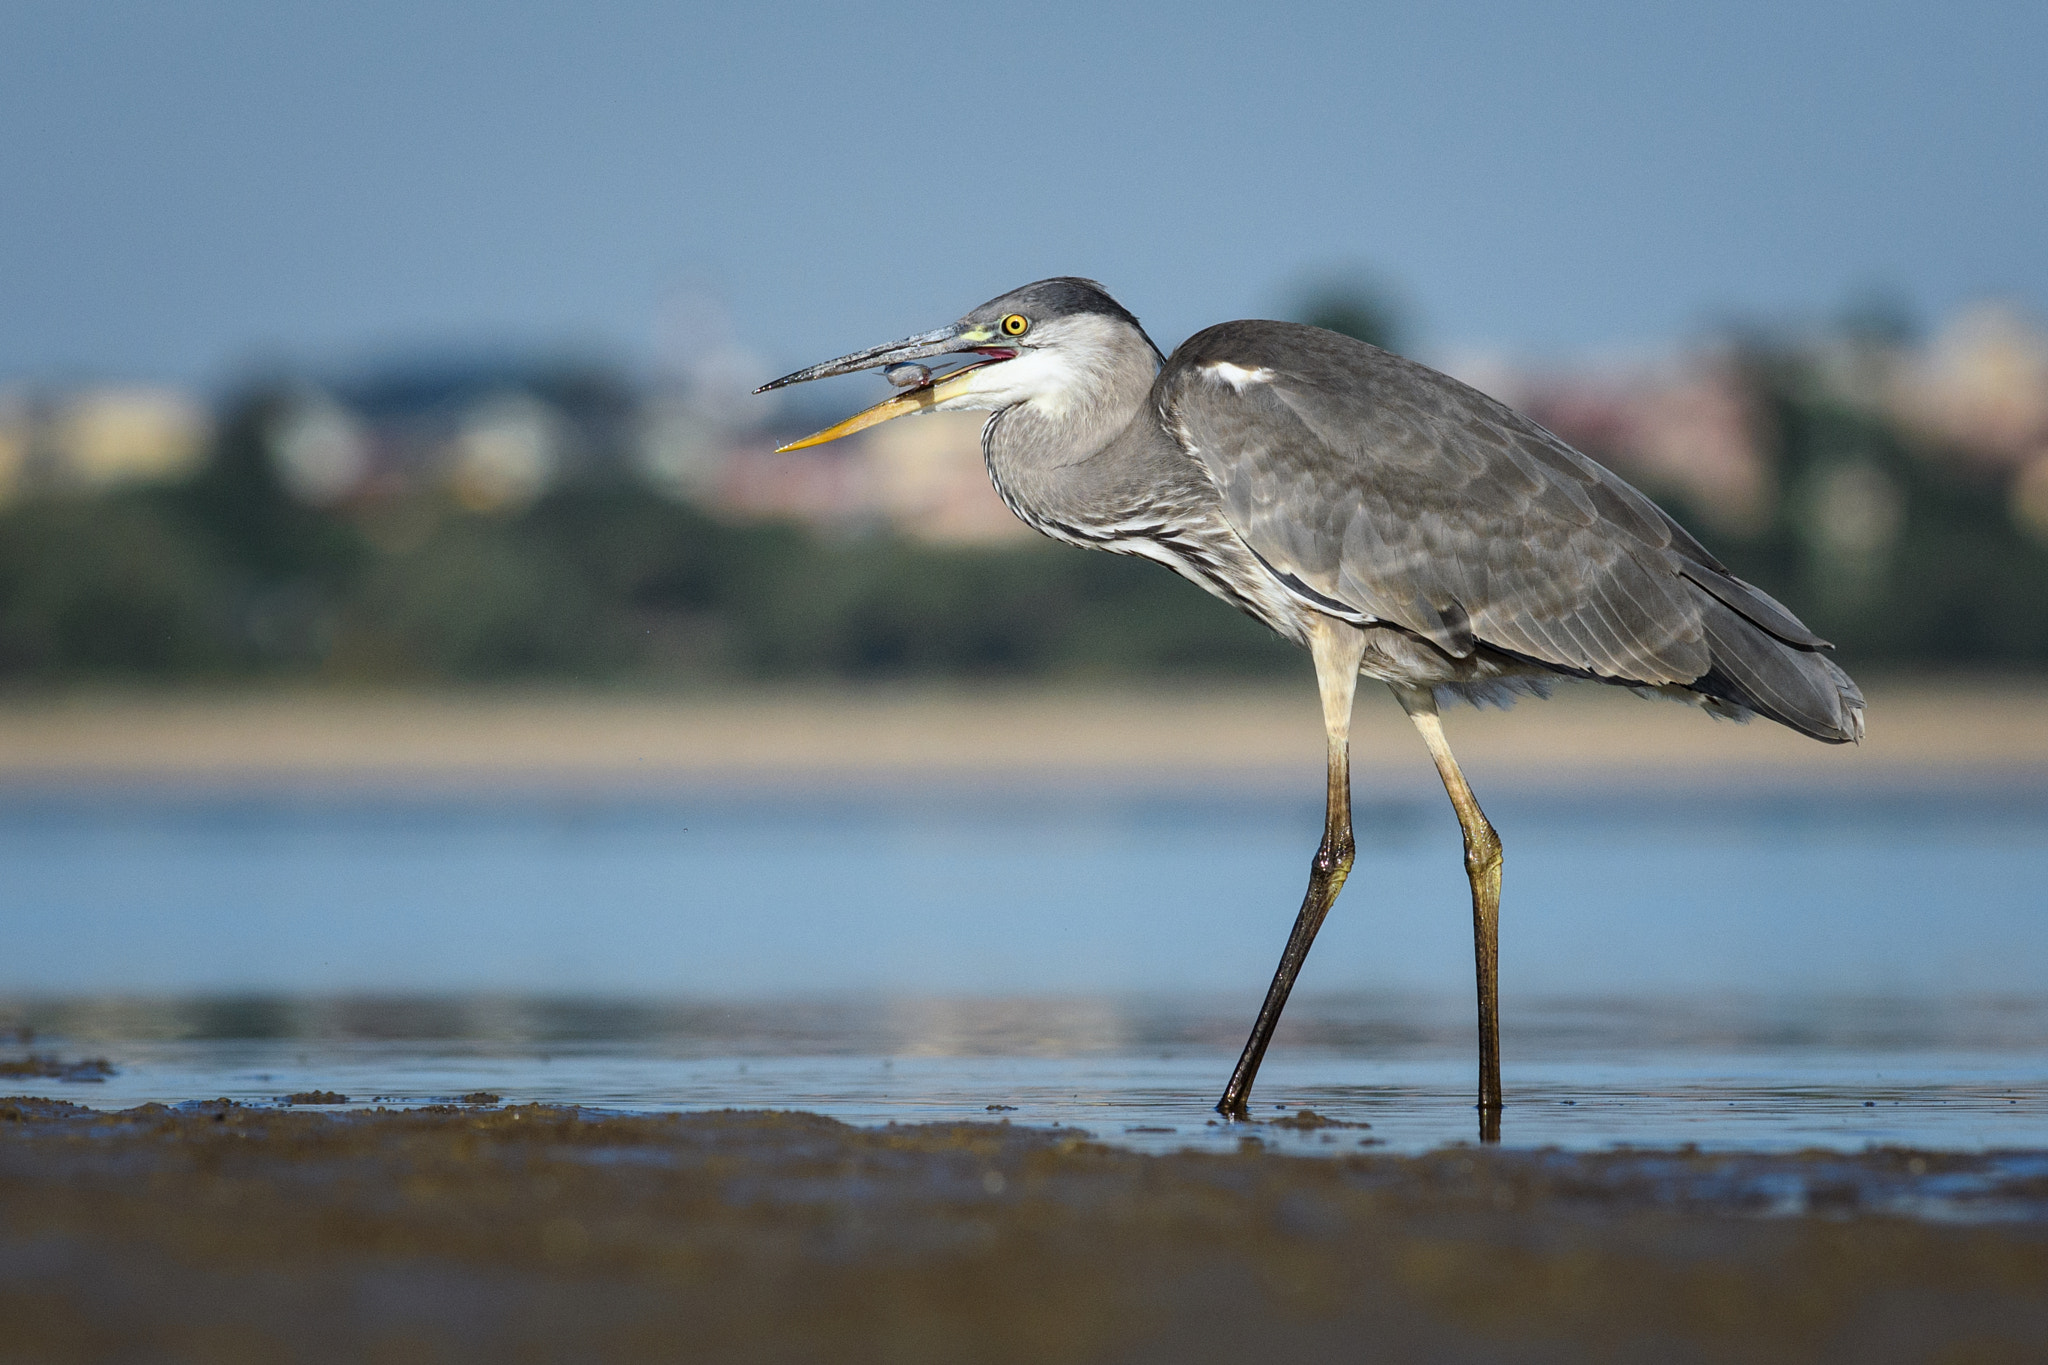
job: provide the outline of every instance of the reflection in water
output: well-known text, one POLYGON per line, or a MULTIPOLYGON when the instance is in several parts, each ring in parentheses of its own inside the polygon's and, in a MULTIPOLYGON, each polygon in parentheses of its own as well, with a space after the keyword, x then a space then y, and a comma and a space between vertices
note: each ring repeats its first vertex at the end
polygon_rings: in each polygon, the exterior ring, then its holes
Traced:
MULTIPOLYGON (((758 999, 666 1000, 509 995, 129 996, 0 999, 0 1023, 81 1042, 238 1041, 458 1043, 475 1047, 625 1046, 678 1057, 850 1056, 1061 1057, 1127 1053, 1176 1055, 1236 1047, 1245 1001, 1213 994, 911 996, 839 994, 758 999)), ((1725 993, 1668 996, 1535 996, 1508 1002, 1516 1055, 1522 1060, 1627 1061, 1646 1055, 2048 1054, 2048 993, 1951 996, 1725 993)), ((1289 1051, 1391 1061, 1454 1059, 1470 1050, 1472 1004, 1458 995, 1392 989, 1384 992, 1304 993, 1289 1006, 1279 1046, 1289 1051)))

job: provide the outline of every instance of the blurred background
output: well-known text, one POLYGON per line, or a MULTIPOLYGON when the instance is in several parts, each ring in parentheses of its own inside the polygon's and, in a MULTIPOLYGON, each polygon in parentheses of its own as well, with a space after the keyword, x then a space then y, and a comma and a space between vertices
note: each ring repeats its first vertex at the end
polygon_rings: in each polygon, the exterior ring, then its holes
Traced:
MULTIPOLYGON (((1523 989, 2031 994, 2048 967, 2038 888, 2048 816, 2048 256, 2045 252, 2048 13, 2035 4, 1047 6, 942 10, 637 4, 77 5, 0 3, 0 888, 9 941, 0 989, 18 1002, 112 993, 494 991, 725 995, 831 991, 1258 991, 1285 929, 1318 820, 1317 735, 1305 661, 1158 566, 1037 541, 987 488, 972 417, 895 422, 818 451, 772 452, 881 394, 866 375, 756 399, 752 387, 794 367, 943 323, 1007 288, 1054 273, 1100 278, 1167 349, 1209 322, 1256 315, 1324 324, 1438 365, 1520 408, 1645 489, 1831 641, 1872 695, 1871 741, 1854 755, 1605 696, 1450 722, 1511 822, 1508 982, 1523 989)), ((1311 986, 1453 991, 1468 979, 1454 830, 1414 739, 1386 716, 1366 723, 1385 896, 1332 933, 1311 986)))

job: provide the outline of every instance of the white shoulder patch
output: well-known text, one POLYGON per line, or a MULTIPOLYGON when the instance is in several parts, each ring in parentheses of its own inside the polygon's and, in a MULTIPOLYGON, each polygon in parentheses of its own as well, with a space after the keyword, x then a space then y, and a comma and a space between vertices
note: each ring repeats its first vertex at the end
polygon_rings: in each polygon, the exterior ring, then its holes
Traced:
POLYGON ((1249 384, 1271 382, 1274 377, 1272 370, 1264 368, 1246 368, 1227 362, 1218 361, 1203 367, 1206 373, 1229 385, 1238 392, 1243 392, 1249 384))

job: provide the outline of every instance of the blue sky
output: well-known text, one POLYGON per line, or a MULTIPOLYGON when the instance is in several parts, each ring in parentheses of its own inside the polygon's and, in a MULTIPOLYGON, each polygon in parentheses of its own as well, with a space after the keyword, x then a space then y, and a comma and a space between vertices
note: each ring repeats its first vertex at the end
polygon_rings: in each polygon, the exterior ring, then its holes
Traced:
POLYGON ((582 348, 645 364, 678 296, 716 294, 772 372, 936 324, 1013 285, 1056 272, 1100 277, 1169 345, 1209 321, 1287 311, 1305 280, 1370 268, 1406 301, 1424 349, 1495 347, 1528 353, 1659 346, 1730 318, 1811 319, 1880 282, 1930 316, 1990 292, 2048 311, 2047 5, 1768 4, 786 6, 496 3, 0 3, 0 380, 105 375, 216 383, 266 360, 332 364, 420 346, 582 348))

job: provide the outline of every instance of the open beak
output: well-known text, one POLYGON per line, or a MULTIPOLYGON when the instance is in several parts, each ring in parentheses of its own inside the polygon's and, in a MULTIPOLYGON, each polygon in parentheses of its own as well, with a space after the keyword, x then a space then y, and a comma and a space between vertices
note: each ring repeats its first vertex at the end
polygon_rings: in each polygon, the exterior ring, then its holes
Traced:
POLYGON ((988 344, 997 339, 991 328, 959 324, 854 353, 784 376, 758 388, 756 394, 815 379, 953 353, 978 353, 983 357, 893 396, 829 428, 778 448, 778 453, 820 445, 903 415, 928 411, 966 391, 966 376, 983 366, 1015 357, 1015 349, 988 344))

